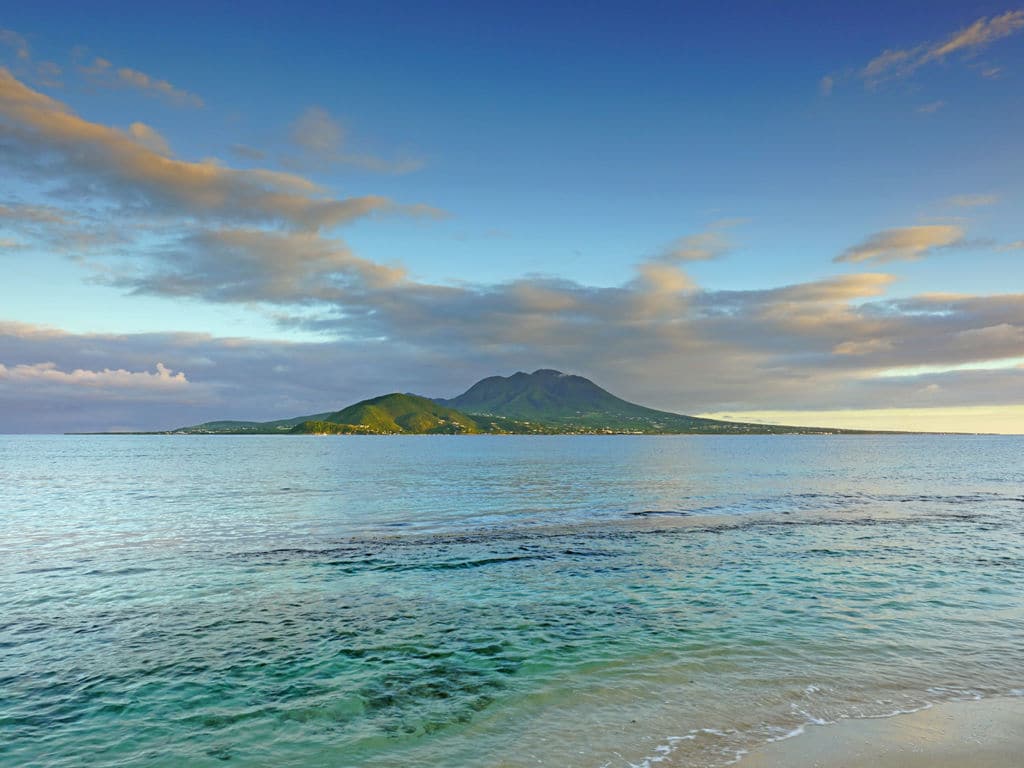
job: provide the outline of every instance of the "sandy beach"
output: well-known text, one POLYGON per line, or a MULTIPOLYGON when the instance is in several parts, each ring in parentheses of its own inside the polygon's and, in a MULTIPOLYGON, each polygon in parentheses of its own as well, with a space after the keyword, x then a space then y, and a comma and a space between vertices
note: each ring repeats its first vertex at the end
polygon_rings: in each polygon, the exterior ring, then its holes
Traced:
POLYGON ((852 720, 830 725, 809 727, 804 734, 767 745, 751 753, 739 763, 744 768, 931 768, 1015 768, 1021 765, 1024 752, 1024 697, 941 704, 920 712, 888 718, 852 720))

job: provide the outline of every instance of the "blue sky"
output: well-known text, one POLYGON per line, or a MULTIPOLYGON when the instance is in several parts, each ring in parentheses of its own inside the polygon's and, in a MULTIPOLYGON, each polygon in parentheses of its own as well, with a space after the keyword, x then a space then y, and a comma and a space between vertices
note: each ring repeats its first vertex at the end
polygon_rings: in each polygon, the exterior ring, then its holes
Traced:
MULTIPOLYGON (((82 426, 151 428, 205 416, 277 417, 287 408, 321 410, 394 388, 453 395, 481 375, 545 366, 584 372, 627 396, 673 410, 746 414, 872 412, 882 426, 892 408, 917 409, 920 426, 941 427, 952 408, 983 408, 1023 432, 1020 359, 1024 357, 1024 182, 1024 9, 1005 3, 856 3, 590 4, 587 8, 464 4, 266 4, 241 11, 184 3, 171 9, 111 3, 11 7, 0 16, 0 66, 6 67, 6 100, 0 98, 0 255, 8 269, 0 290, 0 320, 10 327, 0 352, 0 396, 9 409, 1 429, 24 430, 20 404, 66 398, 82 426), (224 356, 225 339, 282 369, 281 379, 238 380, 224 356), (329 382, 296 390, 294 378, 313 379, 298 361, 312 350, 329 382), (358 215, 295 213, 327 201, 360 201, 358 215), (185 375, 188 386, 148 380, 159 363, 185 375), (246 209, 254 193, 295 193, 286 211, 269 199, 246 209), (223 170, 207 189, 199 162, 223 170)), ((991 416, 973 423, 969 412, 955 423, 991 428, 991 416)))

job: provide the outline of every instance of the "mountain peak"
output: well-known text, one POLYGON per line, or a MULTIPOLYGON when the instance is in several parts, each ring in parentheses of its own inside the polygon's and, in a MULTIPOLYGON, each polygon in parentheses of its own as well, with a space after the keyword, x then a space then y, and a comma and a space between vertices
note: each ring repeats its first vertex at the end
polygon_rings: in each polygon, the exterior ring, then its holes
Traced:
POLYGON ((485 414, 532 421, 556 419, 575 419, 585 415, 637 415, 651 410, 621 400, 586 378, 552 369, 539 369, 530 374, 521 371, 507 377, 494 376, 479 381, 463 394, 449 400, 437 400, 441 404, 473 414, 485 414))

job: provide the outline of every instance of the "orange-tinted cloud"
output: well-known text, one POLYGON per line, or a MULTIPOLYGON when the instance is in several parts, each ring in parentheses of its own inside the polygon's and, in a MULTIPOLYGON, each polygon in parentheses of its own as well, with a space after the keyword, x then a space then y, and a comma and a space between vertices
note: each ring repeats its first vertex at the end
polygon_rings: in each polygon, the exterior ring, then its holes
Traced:
POLYGON ((892 49, 884 51, 865 65, 859 74, 869 87, 874 87, 887 80, 909 76, 927 64, 940 61, 955 53, 971 53, 982 49, 992 43, 1016 33, 1024 27, 1024 10, 1014 10, 997 16, 980 18, 940 41, 924 43, 905 49, 892 49))
POLYGON ((154 77, 130 67, 116 67, 108 60, 101 57, 95 57, 90 65, 79 67, 79 71, 89 78, 95 84, 110 88, 121 87, 132 87, 152 95, 160 97, 177 106, 199 108, 204 106, 204 100, 196 94, 174 86, 166 80, 154 77))
POLYGON ((394 212, 416 215, 438 215, 438 211, 428 206, 402 206, 380 196, 371 195, 340 199, 331 197, 326 190, 300 175, 261 169, 235 170, 212 161, 192 162, 169 156, 165 141, 154 148, 155 133, 145 125, 126 131, 85 120, 62 103, 24 85, 7 70, 0 67, 0 133, 25 145, 26 151, 59 152, 66 161, 60 172, 77 171, 86 175, 92 185, 102 181, 113 196, 145 197, 152 208, 194 217, 279 224, 312 231, 342 224, 376 213, 394 212))
POLYGON ((837 262, 861 262, 871 260, 881 262, 920 259, 936 249, 950 246, 962 241, 964 233, 960 227, 949 225, 922 225, 885 230, 874 234, 858 244, 847 249, 833 260, 837 262))

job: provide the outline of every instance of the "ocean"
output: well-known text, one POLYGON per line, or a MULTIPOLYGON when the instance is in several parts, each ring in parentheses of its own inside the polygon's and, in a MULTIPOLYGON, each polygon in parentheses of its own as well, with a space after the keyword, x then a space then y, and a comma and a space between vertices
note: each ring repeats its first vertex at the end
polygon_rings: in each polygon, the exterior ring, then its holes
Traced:
POLYGON ((303 437, 295 436, 0 436, 0 766, 450 766, 711 767, 733 764, 757 744, 797 735, 807 724, 896 715, 951 700, 1024 694, 1024 437, 876 435, 858 436, 303 437))

